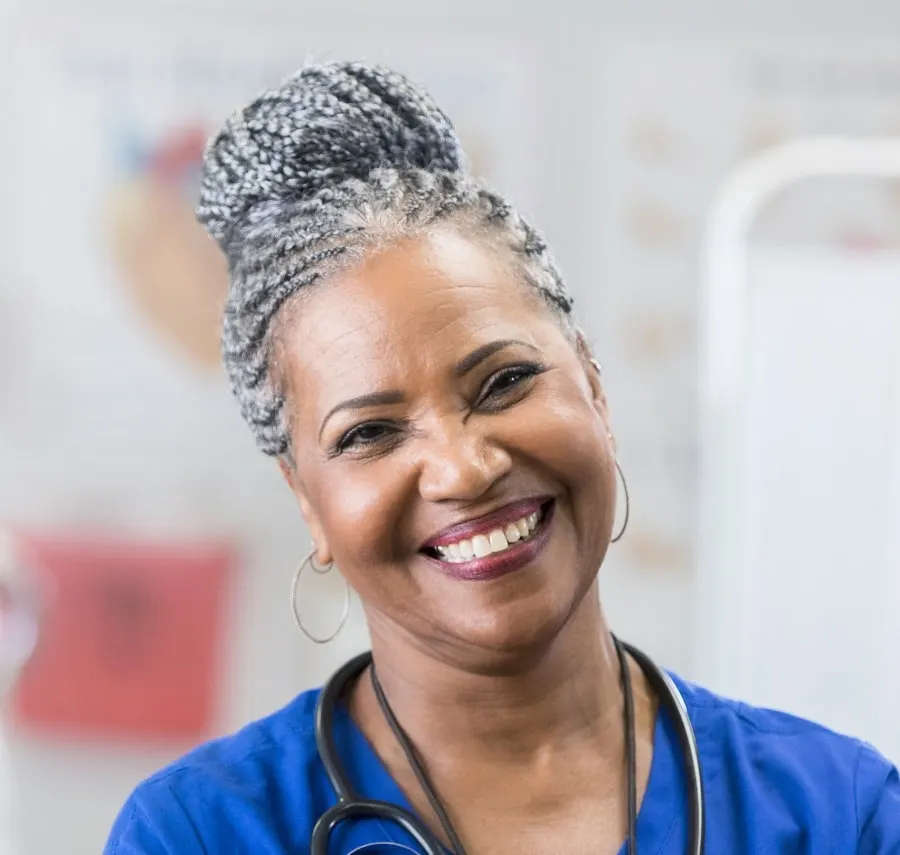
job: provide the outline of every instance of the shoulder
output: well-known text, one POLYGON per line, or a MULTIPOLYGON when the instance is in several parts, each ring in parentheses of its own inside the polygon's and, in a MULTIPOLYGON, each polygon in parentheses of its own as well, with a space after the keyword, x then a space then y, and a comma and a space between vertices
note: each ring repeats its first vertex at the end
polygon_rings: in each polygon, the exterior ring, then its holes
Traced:
POLYGON ((328 796, 315 743, 314 718, 318 690, 303 693, 280 711, 249 725, 234 734, 205 743, 139 784, 117 817, 104 855, 151 855, 174 852, 189 854, 222 851, 223 842, 249 838, 261 845, 268 839, 283 841, 285 832, 307 842, 312 823, 328 796))
MULTIPOLYGON (((713 801, 727 794, 727 811, 742 813, 744 820, 770 823, 787 816, 800 827, 804 822, 819 829, 823 836, 858 841, 875 832, 892 846, 900 847, 900 784, 896 768, 871 745, 798 716, 729 699, 673 676, 684 698, 698 740, 704 783, 711 791, 713 801)), ((882 853, 899 849, 872 848, 861 851, 882 853)))
POLYGON ((781 744, 815 744, 837 750, 838 757, 844 757, 848 751, 851 755, 862 745, 860 741, 840 734, 815 722, 783 711, 752 705, 717 694, 705 688, 673 675, 675 681, 681 692, 698 736, 701 732, 708 736, 730 740, 739 739, 774 748, 781 744))

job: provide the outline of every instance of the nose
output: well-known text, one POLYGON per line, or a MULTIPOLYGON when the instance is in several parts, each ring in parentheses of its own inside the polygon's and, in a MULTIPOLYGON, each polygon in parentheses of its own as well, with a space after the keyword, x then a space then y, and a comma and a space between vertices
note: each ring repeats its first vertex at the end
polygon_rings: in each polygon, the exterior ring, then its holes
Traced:
POLYGON ((421 437, 419 487, 420 495, 428 501, 436 502, 449 501, 471 501, 480 498, 512 470, 512 457, 496 439, 487 436, 470 422, 465 424, 441 425, 437 430, 428 430, 428 437, 421 437))

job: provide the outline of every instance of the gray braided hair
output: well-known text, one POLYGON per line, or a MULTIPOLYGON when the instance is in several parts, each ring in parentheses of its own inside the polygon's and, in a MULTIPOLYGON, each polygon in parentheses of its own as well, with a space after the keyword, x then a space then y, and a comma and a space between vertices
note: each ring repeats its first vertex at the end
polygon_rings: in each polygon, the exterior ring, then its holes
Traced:
POLYGON ((542 238, 506 201, 473 178, 451 122, 429 95, 402 75, 381 67, 354 63, 331 63, 306 67, 232 116, 206 148, 197 217, 226 253, 230 274, 230 289, 223 320, 223 359, 233 392, 261 450, 270 455, 289 454, 289 430, 284 395, 272 375, 273 345, 281 310, 290 299, 308 287, 362 261, 368 251, 447 222, 511 252, 524 279, 549 303, 571 333, 571 298, 542 238))

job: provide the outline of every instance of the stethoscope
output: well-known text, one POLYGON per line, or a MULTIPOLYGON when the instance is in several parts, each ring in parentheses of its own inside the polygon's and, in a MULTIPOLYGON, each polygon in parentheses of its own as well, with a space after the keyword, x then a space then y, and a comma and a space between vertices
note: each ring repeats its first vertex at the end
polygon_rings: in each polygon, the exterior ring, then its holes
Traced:
MULTIPOLYGON (((338 799, 337 803, 323 814, 315 824, 311 840, 310 855, 327 855, 330 836, 340 824, 349 820, 369 818, 394 823, 405 830, 426 855, 447 855, 447 849, 418 817, 402 807, 378 800, 366 800, 353 787, 340 761, 334 739, 334 713, 345 689, 369 666, 376 696, 388 723, 401 745, 450 842, 454 855, 466 854, 416 753, 392 712, 377 677, 369 651, 350 660, 338 670, 323 688, 317 702, 315 720, 315 735, 318 752, 338 799)), ((625 658, 626 652, 636 661, 674 724, 685 768, 688 786, 688 855, 704 855, 704 793, 696 738, 683 697, 671 678, 644 653, 614 637, 620 665, 620 675, 625 698, 626 754, 628 785, 628 854, 637 854, 636 821, 636 781, 633 701, 629 673, 625 658)))

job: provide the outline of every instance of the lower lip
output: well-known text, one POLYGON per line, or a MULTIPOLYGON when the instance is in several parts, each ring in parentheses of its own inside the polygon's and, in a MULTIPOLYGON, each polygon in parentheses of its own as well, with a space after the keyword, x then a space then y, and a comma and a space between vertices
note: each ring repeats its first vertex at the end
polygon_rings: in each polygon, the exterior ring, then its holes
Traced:
POLYGON ((537 531, 532 537, 525 541, 521 541, 501 552, 463 562, 446 562, 429 556, 428 560, 439 568, 441 572, 450 577, 465 581, 485 581, 498 578, 521 569, 535 559, 545 547, 550 538, 550 528, 554 514, 555 502, 551 502, 544 512, 537 531))

